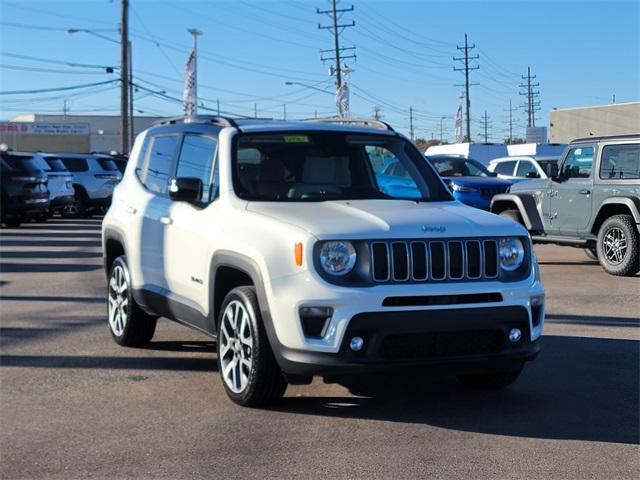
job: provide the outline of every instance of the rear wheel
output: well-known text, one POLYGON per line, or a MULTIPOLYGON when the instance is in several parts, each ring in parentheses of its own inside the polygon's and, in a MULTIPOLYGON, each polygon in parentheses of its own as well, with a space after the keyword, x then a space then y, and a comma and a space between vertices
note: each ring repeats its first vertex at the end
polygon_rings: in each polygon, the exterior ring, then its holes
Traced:
POLYGON ((218 367, 226 393, 232 401, 243 406, 256 406, 269 404, 281 398, 286 390, 287 383, 274 357, 264 328, 254 287, 236 287, 227 294, 220 310, 217 347, 218 367))
POLYGON ((507 371, 486 374, 470 375, 459 375, 458 379, 463 386, 478 389, 501 389, 513 383, 520 375, 523 369, 523 364, 520 364, 516 369, 507 371))
POLYGON ((631 276, 637 273, 640 265, 639 244, 639 236, 632 216, 628 215, 615 215, 604 221, 598 233, 597 248, 598 260, 605 271, 610 274, 620 276, 631 276))
POLYGON ((115 259, 111 267, 108 286, 108 321, 112 336, 119 345, 130 347, 139 347, 148 344, 154 336, 157 321, 157 317, 149 315, 138 306, 133 297, 129 270, 126 261, 126 257, 122 255, 115 259))

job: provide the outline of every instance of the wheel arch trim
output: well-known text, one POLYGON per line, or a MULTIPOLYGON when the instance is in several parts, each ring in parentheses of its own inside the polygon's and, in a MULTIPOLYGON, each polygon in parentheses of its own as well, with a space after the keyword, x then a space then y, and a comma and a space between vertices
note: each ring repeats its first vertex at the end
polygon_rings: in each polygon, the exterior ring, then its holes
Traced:
POLYGON ((544 232, 544 228, 538 211, 536 207, 536 203, 532 195, 528 194, 498 194, 493 197, 491 202, 490 211, 496 214, 497 206, 501 204, 511 204, 518 210, 524 222, 526 228, 531 232, 544 232))

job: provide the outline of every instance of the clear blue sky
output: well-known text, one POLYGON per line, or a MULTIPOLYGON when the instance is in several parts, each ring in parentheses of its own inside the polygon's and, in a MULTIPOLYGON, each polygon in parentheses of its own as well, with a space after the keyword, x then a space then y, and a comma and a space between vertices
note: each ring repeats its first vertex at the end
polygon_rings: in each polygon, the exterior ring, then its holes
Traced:
MULTIPOLYGON (((460 56, 455 44, 462 44, 465 31, 479 56, 480 69, 472 73, 472 81, 480 84, 471 89, 472 136, 479 138, 481 117, 486 109, 491 121, 490 139, 499 140, 506 138, 509 98, 515 107, 524 103, 517 88, 528 65, 539 81, 541 108, 538 125, 547 125, 549 109, 610 103, 613 94, 618 102, 638 101, 640 97, 640 2, 530 1, 404 1, 340 0, 341 7, 355 6, 355 11, 344 14, 343 21, 355 20, 356 26, 343 31, 342 46, 357 46, 357 62, 352 61, 352 114, 370 116, 376 104, 383 118, 404 132, 408 130, 410 105, 415 109, 416 136, 440 136, 440 118, 444 115, 444 138, 453 137, 453 120, 461 90, 453 84, 463 82, 463 74, 453 71, 453 55, 460 56)), ((321 63, 319 50, 333 47, 330 32, 316 28, 319 21, 326 25, 328 17, 315 14, 315 8, 328 9, 328 0, 302 1, 159 1, 131 0, 130 18, 135 82, 143 87, 181 98, 184 66, 192 41, 186 29, 195 27, 204 32, 199 44, 199 97, 206 106, 214 109, 218 98, 223 111, 252 116, 256 104, 259 117, 282 117, 284 103, 291 119, 334 114, 334 96, 297 85, 285 86, 285 80, 332 90, 327 64, 321 63)), ((0 0, 1 33, 0 90, 7 91, 60 87, 99 82, 117 78, 95 68, 49 63, 14 55, 81 64, 118 66, 119 45, 86 33, 64 34, 67 28, 94 30, 117 41, 120 4, 119 0, 63 1, 0 0)), ((116 83, 74 91, 28 95, 0 95, 0 118, 5 119, 22 112, 60 113, 66 100, 69 113, 118 113, 119 95, 116 83)), ((180 115, 181 105, 141 90, 135 94, 135 108, 147 114, 180 115)), ((521 108, 514 112, 515 134, 522 135, 526 118, 521 108)))

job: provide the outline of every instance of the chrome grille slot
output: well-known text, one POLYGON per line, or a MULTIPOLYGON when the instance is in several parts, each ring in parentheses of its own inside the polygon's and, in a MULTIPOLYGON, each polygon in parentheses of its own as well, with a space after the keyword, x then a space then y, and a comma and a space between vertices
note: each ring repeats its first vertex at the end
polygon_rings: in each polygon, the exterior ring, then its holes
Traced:
POLYGON ((484 250, 484 276, 488 278, 493 278, 497 277, 498 273, 498 248, 497 241, 493 240, 486 240, 483 242, 484 250))
POLYGON ((405 281, 409 279, 409 251, 405 242, 391 242, 391 252, 392 254, 391 261, 393 276, 394 281, 405 281))
POLYGON ((458 240, 448 241, 448 274, 450 279, 457 280, 464 278, 464 251, 463 242, 458 240))
POLYGON ((425 242, 411 242, 411 258, 412 262, 411 264, 412 278, 419 281, 427 279, 428 265, 428 256, 425 242))
POLYGON ((374 281, 381 282, 385 282, 389 280, 390 276, 390 263, 388 246, 386 242, 374 242, 371 244, 372 264, 372 272, 374 281))
POLYGON ((431 266, 431 278, 434 280, 443 280, 446 276, 446 252, 445 243, 442 241, 433 241, 429 243, 431 266))

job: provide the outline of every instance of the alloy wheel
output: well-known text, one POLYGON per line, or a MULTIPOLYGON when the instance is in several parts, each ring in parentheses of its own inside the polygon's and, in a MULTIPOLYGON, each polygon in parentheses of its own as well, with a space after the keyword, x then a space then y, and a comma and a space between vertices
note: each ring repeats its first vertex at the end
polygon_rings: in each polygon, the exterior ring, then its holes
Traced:
POLYGON ((109 323, 114 335, 120 337, 123 333, 129 316, 128 279, 123 267, 117 264, 112 271, 109 283, 108 302, 109 323))
POLYGON ((242 302, 235 300, 228 304, 224 312, 219 332, 220 350, 220 361, 222 372, 222 376, 228 388, 235 393, 240 393, 245 389, 249 381, 252 365, 253 336, 251 331, 249 314, 242 302))
POLYGON ((617 227, 612 227, 605 233, 602 245, 604 254, 607 261, 613 265, 619 265, 625 258, 627 250, 627 240, 623 230, 617 227))

